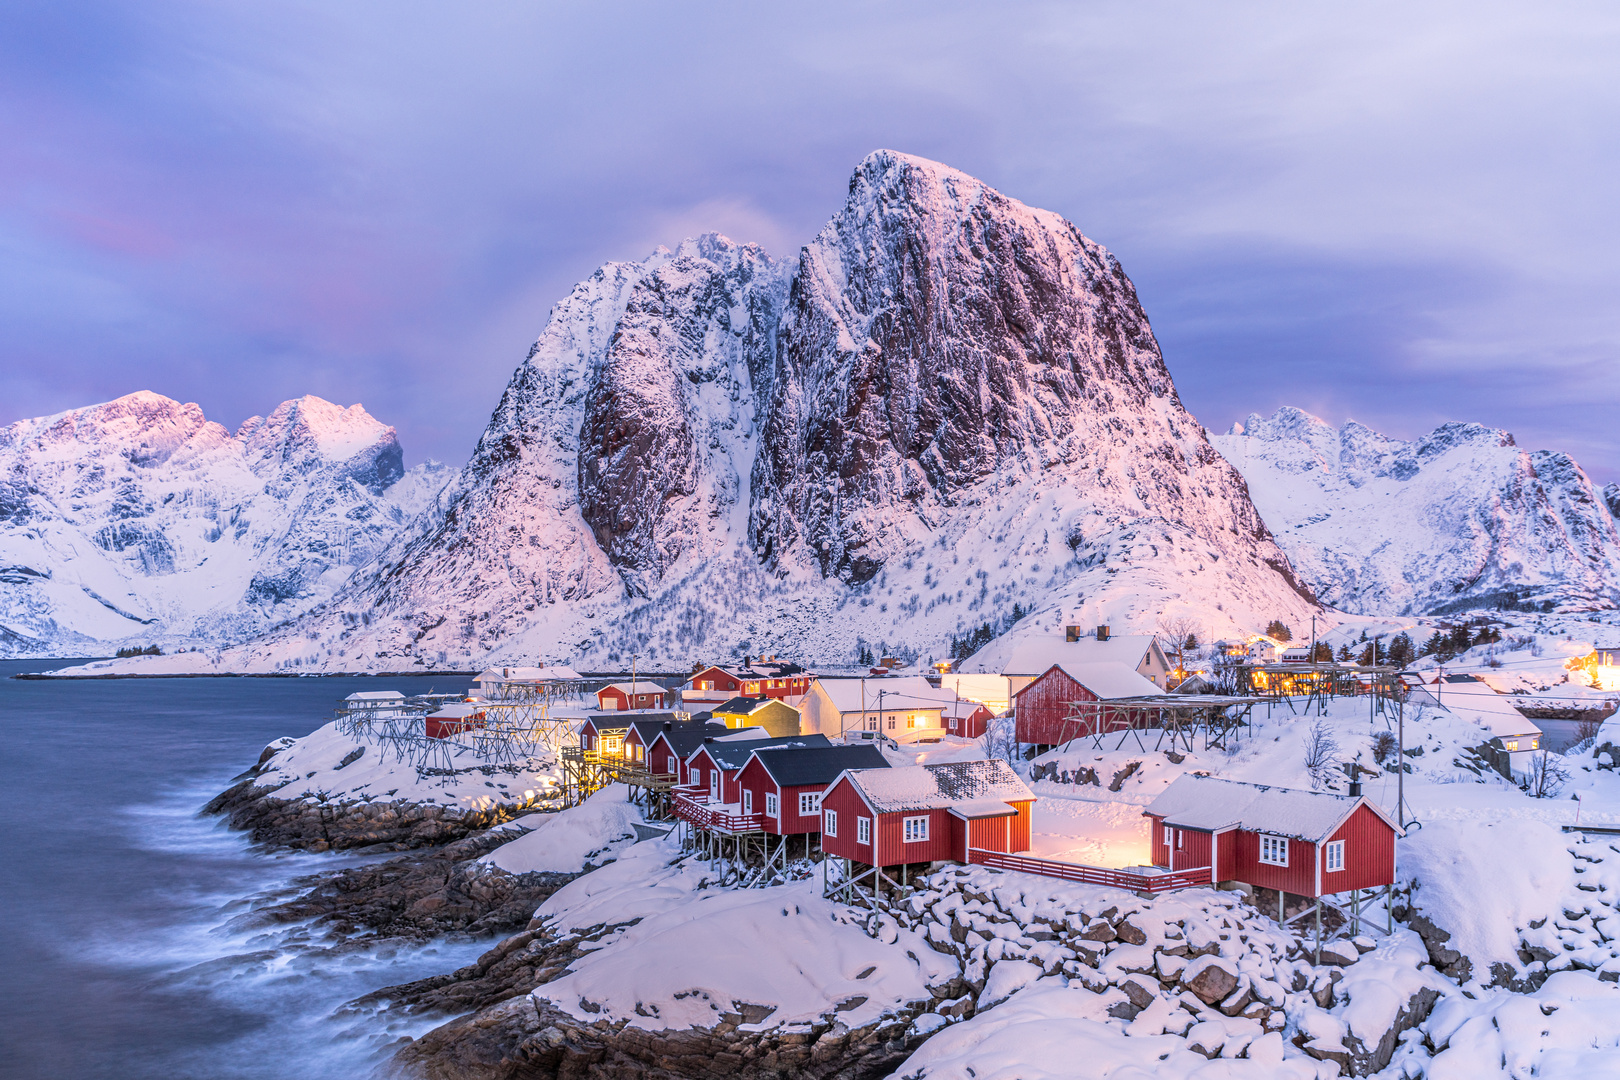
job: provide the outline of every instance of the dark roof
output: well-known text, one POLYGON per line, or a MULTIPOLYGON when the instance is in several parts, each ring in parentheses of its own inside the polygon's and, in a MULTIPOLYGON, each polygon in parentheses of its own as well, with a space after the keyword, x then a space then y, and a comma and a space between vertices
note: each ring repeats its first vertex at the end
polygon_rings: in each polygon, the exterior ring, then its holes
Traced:
POLYGON ((716 713, 737 714, 747 715, 770 699, 737 696, 714 708, 712 712, 716 713))
POLYGON ((757 754, 763 767, 775 782, 782 787, 829 783, 846 769, 879 769, 891 767, 877 746, 865 745, 814 747, 770 747, 758 749, 757 754))
POLYGON ((700 745, 722 769, 729 770, 740 769, 755 750, 772 747, 787 747, 824 748, 832 745, 826 735, 811 734, 761 739, 709 742, 700 745))
POLYGON ((633 725, 640 726, 647 724, 660 725, 665 722, 679 723, 677 714, 673 712, 660 712, 652 713, 627 711, 589 714, 588 719, 599 732, 615 730, 626 730, 633 725))
POLYGON ((643 736, 649 747, 655 742, 660 734, 664 736, 678 757, 684 760, 703 743, 704 738, 723 735, 729 730, 721 723, 695 721, 687 724, 673 724, 668 731, 663 730, 662 725, 655 731, 644 731, 643 736))

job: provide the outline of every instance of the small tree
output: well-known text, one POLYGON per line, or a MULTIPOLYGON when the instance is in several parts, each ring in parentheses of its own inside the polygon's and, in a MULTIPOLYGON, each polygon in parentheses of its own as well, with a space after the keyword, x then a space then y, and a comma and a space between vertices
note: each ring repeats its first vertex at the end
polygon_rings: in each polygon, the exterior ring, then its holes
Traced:
POLYGON ((1003 760, 1016 767, 1018 758, 1018 745, 1014 719, 1010 714, 992 718, 986 726, 986 730, 979 740, 987 758, 1003 760))
POLYGON ((1415 647, 1409 635, 1403 632, 1391 640, 1388 651, 1388 659, 1391 664, 1404 668, 1415 659, 1415 647))
POLYGON ((1349 662, 1353 659, 1350 647, 1348 643, 1343 643, 1339 648, 1336 659, 1340 662, 1349 662))
POLYGON ((1333 651, 1331 646, 1325 642, 1318 642, 1314 649, 1312 658, 1313 662, 1322 663, 1332 662, 1333 658, 1333 651))
POLYGON ((1279 619, 1274 619, 1266 626, 1266 635, 1278 641, 1286 643, 1292 640, 1292 634, 1290 628, 1279 619))
POLYGON ((1395 733, 1388 731, 1381 731, 1376 734, 1373 741, 1372 751, 1375 762, 1381 766, 1388 766, 1398 751, 1399 743, 1395 733))
POLYGON ((1538 755, 1532 755, 1530 767, 1521 784, 1522 789, 1534 798, 1550 798, 1556 796, 1568 782, 1571 774, 1561 755, 1553 755, 1543 749, 1538 755))
POLYGON ((1304 743, 1304 765, 1310 777, 1313 790, 1320 790, 1328 784, 1337 767, 1338 745, 1331 730, 1323 719, 1318 718, 1306 733, 1304 743))
POLYGON ((1186 616, 1171 617, 1165 616, 1158 619, 1157 627, 1163 640, 1174 653, 1175 666, 1179 669, 1184 668, 1184 654, 1190 640, 1193 644, 1189 647, 1196 647, 1195 631, 1199 628, 1196 620, 1186 616))

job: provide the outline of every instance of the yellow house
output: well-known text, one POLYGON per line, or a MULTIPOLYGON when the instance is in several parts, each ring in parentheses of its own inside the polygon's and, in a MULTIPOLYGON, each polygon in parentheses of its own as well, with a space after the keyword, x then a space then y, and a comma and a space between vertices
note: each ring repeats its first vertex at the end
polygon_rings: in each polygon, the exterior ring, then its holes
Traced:
POLYGON ((738 729, 748 727, 762 727, 773 737, 795 736, 801 733, 800 711, 778 699, 735 697, 712 710, 712 720, 725 724, 728 729, 738 729))

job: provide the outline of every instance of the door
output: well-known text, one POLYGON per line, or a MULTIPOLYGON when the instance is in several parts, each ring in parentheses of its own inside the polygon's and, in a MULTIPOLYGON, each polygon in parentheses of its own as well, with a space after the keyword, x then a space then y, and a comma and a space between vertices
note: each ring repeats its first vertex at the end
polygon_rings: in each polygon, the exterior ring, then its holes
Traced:
POLYGON ((720 802, 721 774, 720 769, 716 768, 710 770, 710 799, 715 802, 720 802))

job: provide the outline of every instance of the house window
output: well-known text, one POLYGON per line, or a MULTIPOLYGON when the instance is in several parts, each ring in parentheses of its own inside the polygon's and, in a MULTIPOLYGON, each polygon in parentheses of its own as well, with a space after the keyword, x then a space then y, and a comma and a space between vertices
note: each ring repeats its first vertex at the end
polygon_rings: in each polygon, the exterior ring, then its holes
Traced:
POLYGON ((819 793, 799 793, 799 815, 804 816, 812 816, 819 812, 821 797, 819 793))
POLYGON ((871 819, 866 817, 861 817, 857 819, 857 842, 864 845, 870 843, 871 837, 871 819))
POLYGON ((778 796, 773 793, 766 793, 765 798, 765 811, 766 815, 773 818, 777 818, 779 814, 778 805, 778 796))
POLYGON ((745 815, 753 813, 753 792, 748 789, 743 789, 742 795, 743 811, 745 815))
POLYGON ((823 832, 825 836, 832 837, 837 837, 837 812, 833 810, 825 810, 823 815, 824 819, 824 823, 823 832))
POLYGON ((908 842, 927 841, 929 832, 929 816, 925 816, 908 817, 903 819, 903 841, 908 842))
POLYGON ((897 726, 897 718, 892 715, 888 717, 888 728, 893 731, 897 726))
POLYGON ((957 719, 953 717, 948 720, 948 728, 953 732, 957 730, 958 724, 957 719))
POLYGON ((1518 740, 1505 740, 1505 747, 1507 751, 1512 752, 1519 750, 1519 744, 1518 740))
POLYGON ((1531 741, 1530 750, 1537 750, 1539 747, 1539 739, 1534 739, 1534 737, 1531 741))
POLYGON ((1344 869, 1344 863, 1345 841, 1335 841, 1326 845, 1325 854, 1326 870, 1330 872, 1335 871, 1340 871, 1344 869))
POLYGON ((1289 853, 1287 838, 1261 835, 1260 840, 1260 854, 1259 861, 1264 864, 1286 867, 1289 865, 1288 857, 1289 853))
POLYGON ((908 729, 915 729, 918 725, 919 722, 917 717, 913 715, 908 717, 907 724, 908 729))

